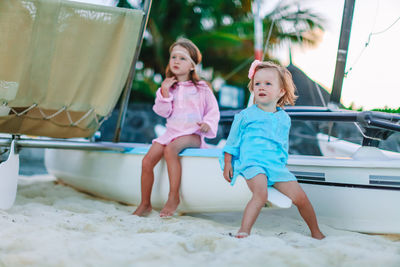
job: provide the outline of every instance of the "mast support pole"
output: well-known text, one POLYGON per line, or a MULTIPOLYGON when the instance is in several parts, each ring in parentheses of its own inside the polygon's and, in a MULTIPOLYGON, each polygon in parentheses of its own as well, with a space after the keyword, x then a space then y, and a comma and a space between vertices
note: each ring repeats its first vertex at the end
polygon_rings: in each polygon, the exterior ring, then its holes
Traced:
POLYGON ((119 114, 114 134, 113 142, 119 142, 123 125, 125 120, 127 109, 128 107, 132 84, 135 76, 136 70, 136 63, 139 57, 140 52, 144 34, 148 20, 151 6, 152 0, 146 0, 143 7, 144 15, 141 25, 140 32, 134 56, 132 62, 131 67, 125 86, 121 100, 119 114))
POLYGON ((345 69, 348 51, 349 42, 355 4, 355 0, 345 0, 340 36, 335 71, 333 84, 330 99, 330 103, 337 106, 340 102, 342 88, 345 69))
POLYGON ((254 18, 254 31, 255 41, 254 45, 255 53, 254 57, 258 60, 263 60, 263 51, 262 47, 263 41, 263 26, 262 19, 260 13, 261 5, 260 0, 255 0, 255 7, 253 8, 254 18))

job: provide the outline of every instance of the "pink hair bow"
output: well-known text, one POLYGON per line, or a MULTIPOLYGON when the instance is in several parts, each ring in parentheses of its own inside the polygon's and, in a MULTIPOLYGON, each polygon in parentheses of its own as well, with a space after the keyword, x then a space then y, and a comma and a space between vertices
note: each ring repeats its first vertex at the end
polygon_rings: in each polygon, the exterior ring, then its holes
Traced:
POLYGON ((262 62, 259 60, 254 60, 251 65, 248 73, 248 78, 251 79, 252 79, 255 73, 255 71, 256 67, 260 65, 262 62))

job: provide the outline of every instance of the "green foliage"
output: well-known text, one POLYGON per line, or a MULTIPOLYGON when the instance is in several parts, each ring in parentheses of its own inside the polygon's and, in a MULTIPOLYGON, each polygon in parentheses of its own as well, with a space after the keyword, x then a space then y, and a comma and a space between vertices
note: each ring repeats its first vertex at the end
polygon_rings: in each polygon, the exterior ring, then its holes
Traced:
POLYGON ((371 111, 379 111, 389 113, 400 113, 400 107, 397 109, 393 109, 385 107, 386 108, 380 109, 374 109, 371 111))
POLYGON ((354 102, 352 102, 349 107, 347 107, 343 106, 343 109, 355 111, 363 111, 363 107, 361 107, 357 109, 354 107, 354 102))
POLYGON ((131 102, 138 102, 142 103, 146 102, 150 103, 154 102, 155 94, 154 92, 156 91, 158 87, 156 83, 153 81, 149 79, 145 79, 143 80, 138 80, 140 81, 135 80, 132 86, 132 91, 131 102))
MULTIPOLYGON (((382 108, 371 109, 371 111, 377 111, 389 113, 400 113, 400 106, 398 109, 394 109, 386 107, 382 108)), ((364 109, 364 107, 361 107, 356 109, 354 106, 354 102, 352 102, 349 107, 342 107, 347 110, 358 111, 363 111, 364 109)))
MULTIPOLYGON (((203 69, 212 68, 214 78, 218 76, 225 78, 229 84, 245 88, 248 82, 247 71, 254 54, 254 20, 251 11, 251 0, 159 0, 153 1, 147 28, 147 33, 143 43, 139 60, 144 63, 144 68, 152 69, 154 74, 164 75, 169 56, 169 46, 181 36, 192 40, 199 48, 203 55, 203 69)), ((265 37, 273 24, 272 32, 267 52, 266 59, 271 59, 268 53, 285 42, 311 45, 318 42, 324 20, 310 10, 301 9, 299 3, 277 5, 270 13, 266 15, 263 21, 265 37)), ((140 82, 135 81, 133 87, 138 88, 144 86, 143 82, 150 82, 143 90, 155 90, 159 85, 150 78, 146 81, 140 82)), ((128 0, 120 0, 118 6, 123 7, 130 7, 128 0)))

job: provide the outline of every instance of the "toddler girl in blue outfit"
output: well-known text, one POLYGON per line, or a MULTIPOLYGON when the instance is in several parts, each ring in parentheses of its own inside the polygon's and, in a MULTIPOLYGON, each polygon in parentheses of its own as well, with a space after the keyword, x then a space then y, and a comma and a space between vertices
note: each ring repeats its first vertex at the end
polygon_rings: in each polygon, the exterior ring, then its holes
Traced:
POLYGON ((294 176, 286 167, 288 156, 288 139, 291 123, 290 116, 281 108, 286 104, 293 105, 296 97, 294 93, 295 87, 290 72, 285 68, 271 62, 263 62, 256 60, 252 63, 249 72, 249 89, 254 95, 255 104, 236 114, 223 152, 223 162, 221 161, 224 178, 233 186, 239 174, 244 177, 250 190, 253 194, 245 209, 241 225, 236 237, 240 238, 247 237, 261 210, 267 201, 268 191, 268 186, 273 186, 291 199, 310 229, 312 237, 318 239, 325 238, 319 228, 314 210, 309 200, 294 176))

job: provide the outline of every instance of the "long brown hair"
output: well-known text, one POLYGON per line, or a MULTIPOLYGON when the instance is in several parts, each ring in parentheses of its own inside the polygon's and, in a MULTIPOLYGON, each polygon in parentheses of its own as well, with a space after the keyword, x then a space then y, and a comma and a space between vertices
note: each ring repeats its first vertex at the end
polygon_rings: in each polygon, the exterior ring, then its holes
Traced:
MULTIPOLYGON (((184 48, 188 51, 190 56, 193 61, 197 64, 201 63, 202 57, 201 53, 197 46, 191 41, 187 39, 183 38, 180 38, 170 46, 169 50, 170 54, 172 50, 175 46, 180 46, 184 48)), ((195 68, 192 69, 189 74, 189 79, 195 84, 200 81, 200 79, 197 73, 195 68)), ((170 69, 169 62, 166 68, 166 77, 173 77, 174 75, 170 69)))
MULTIPOLYGON (((273 69, 274 69, 278 72, 279 78, 280 81, 283 89, 284 89, 285 93, 277 102, 277 106, 282 107, 285 105, 294 105, 297 98, 295 94, 296 88, 294 83, 292 77, 291 73, 286 68, 282 66, 269 61, 264 61, 259 64, 255 69, 254 74, 258 71, 258 70, 266 68, 273 69)), ((248 85, 250 92, 253 92, 254 88, 254 75, 253 76, 248 85)))

